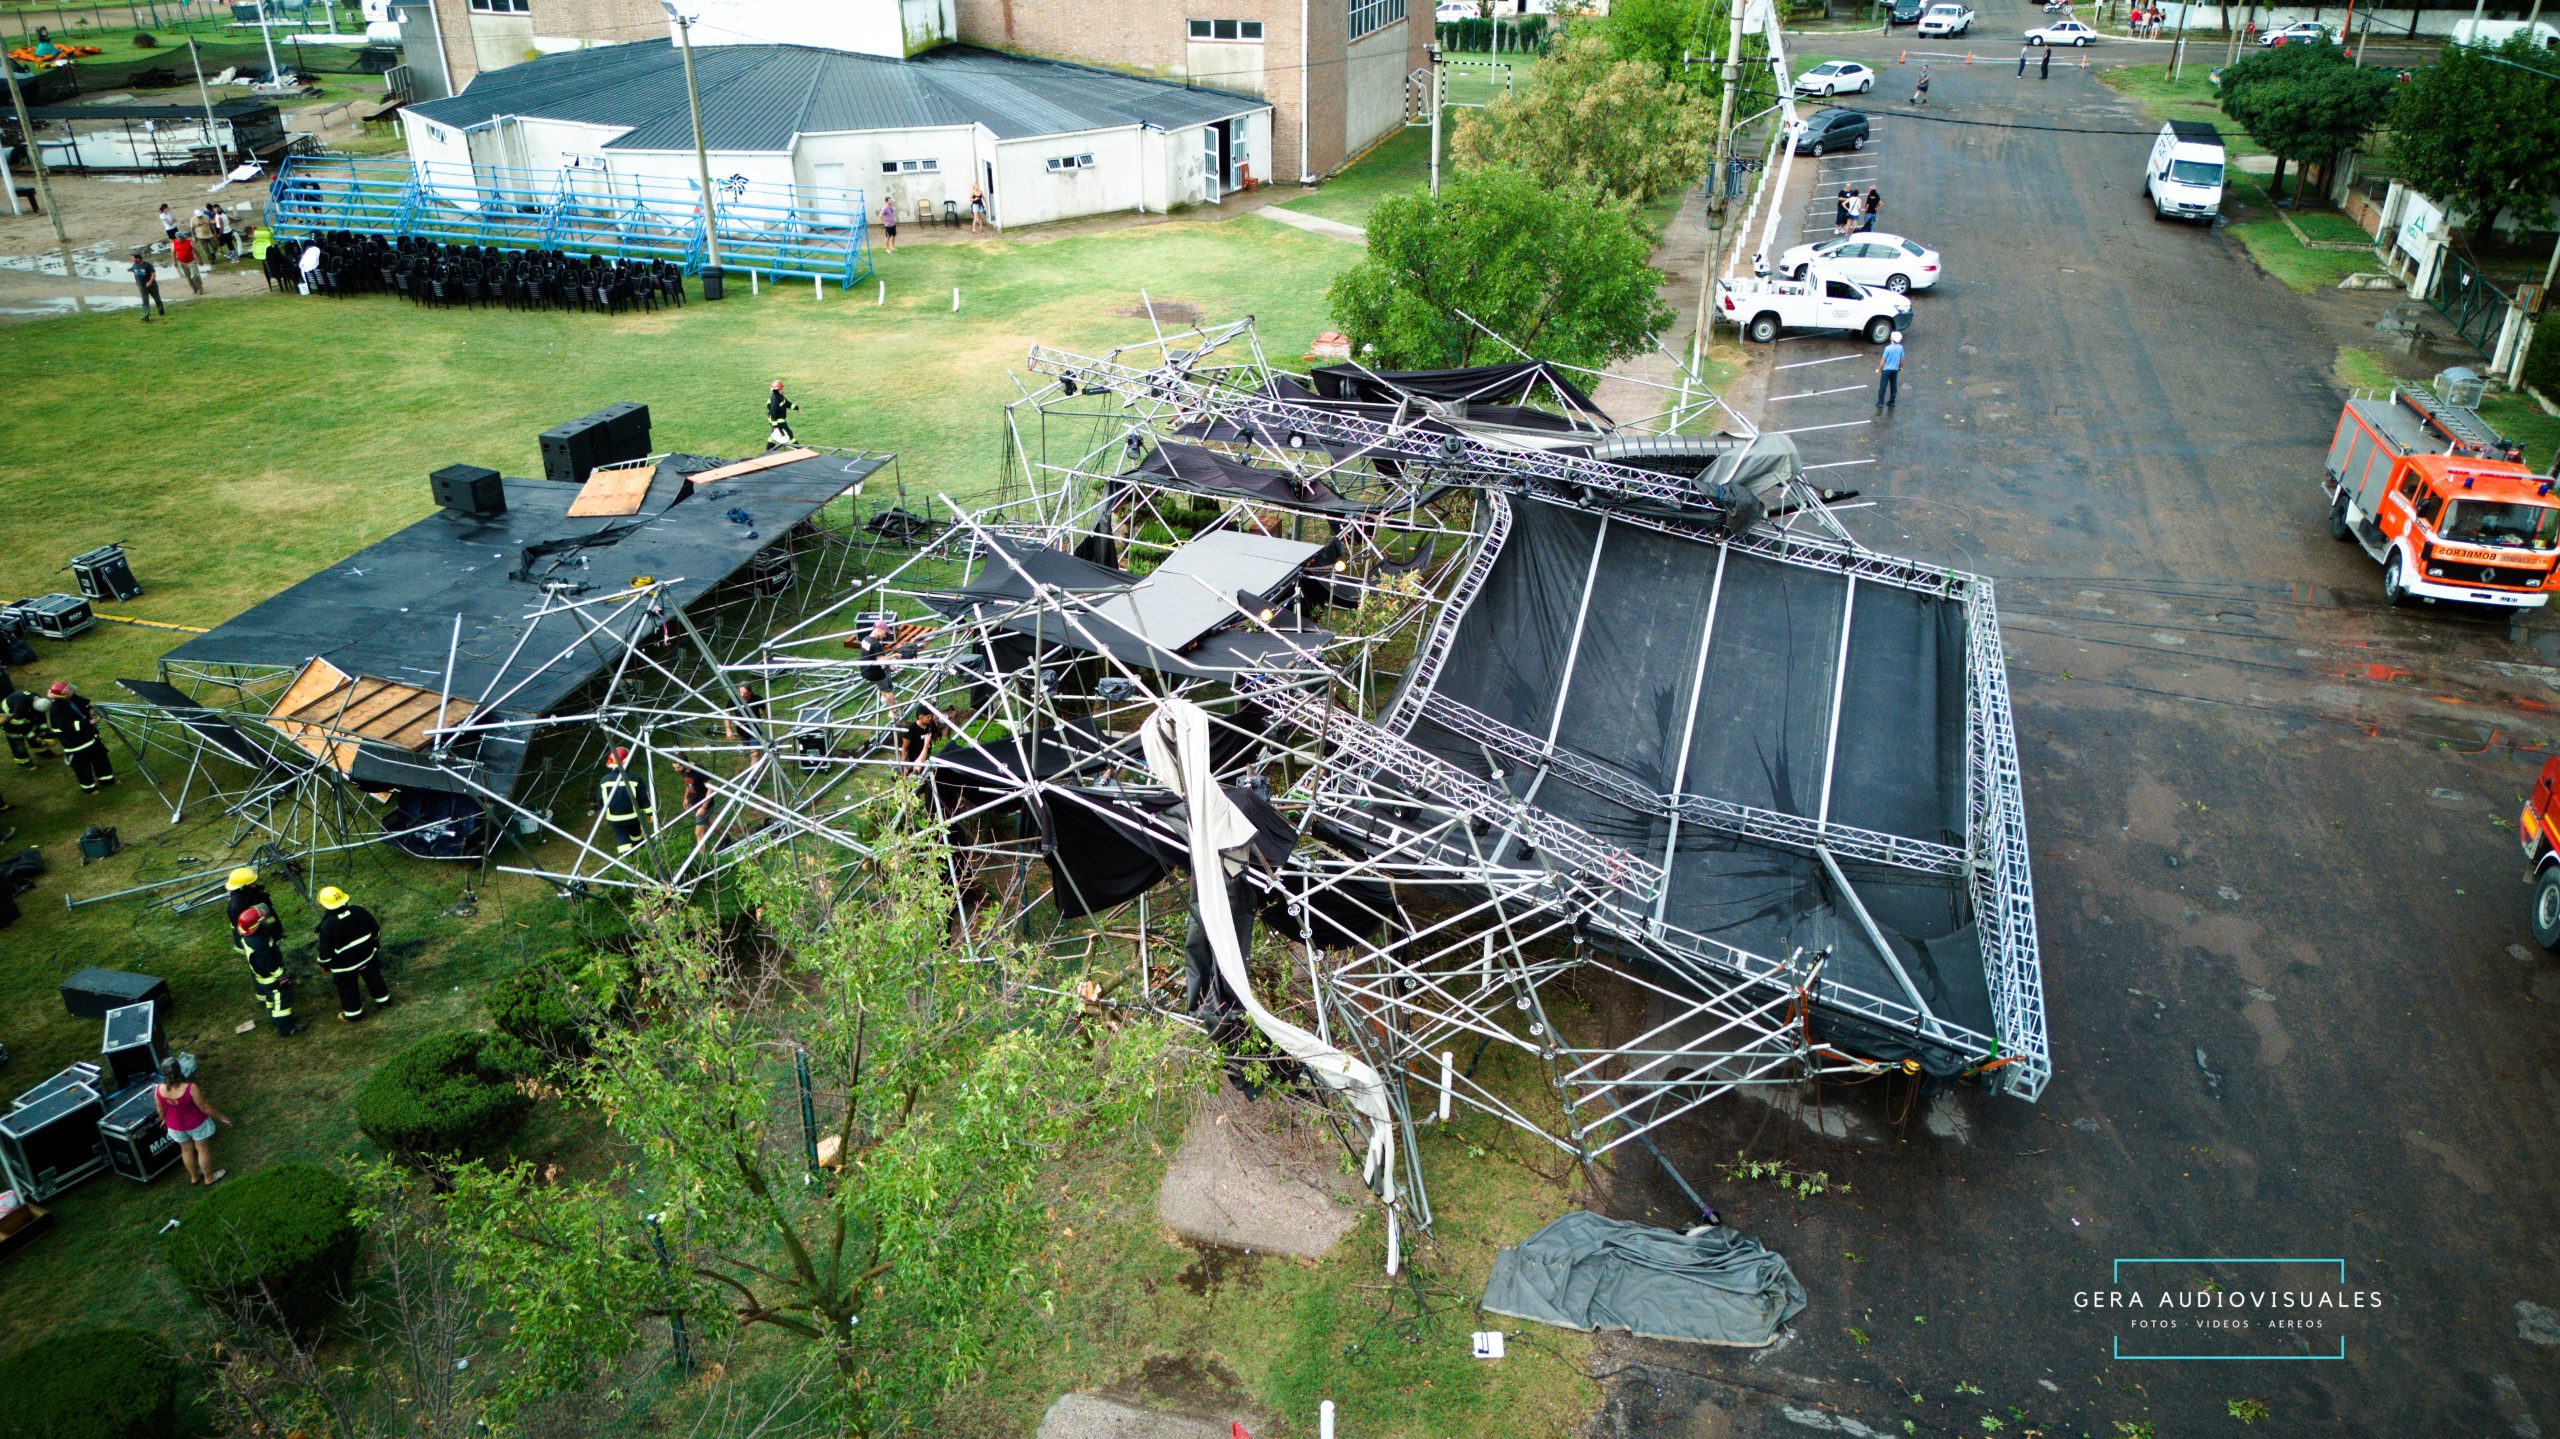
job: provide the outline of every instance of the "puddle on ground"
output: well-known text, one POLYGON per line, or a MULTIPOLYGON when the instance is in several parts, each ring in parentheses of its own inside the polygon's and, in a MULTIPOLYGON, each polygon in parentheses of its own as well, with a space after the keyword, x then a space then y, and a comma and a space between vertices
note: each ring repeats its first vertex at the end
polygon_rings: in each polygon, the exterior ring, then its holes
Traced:
POLYGON ((1248 1278, 1261 1261, 1261 1257, 1244 1251, 1220 1246, 1183 1241, 1194 1253, 1193 1262, 1176 1276, 1177 1282, 1190 1293, 1206 1298, 1229 1283, 1248 1278))
POLYGON ((1244 1390, 1240 1378, 1213 1358, 1187 1353, 1149 1356, 1138 1371, 1113 1387, 1118 1394, 1152 1407, 1160 1405, 1191 1413, 1208 1414, 1231 1412, 1244 1400, 1244 1390))

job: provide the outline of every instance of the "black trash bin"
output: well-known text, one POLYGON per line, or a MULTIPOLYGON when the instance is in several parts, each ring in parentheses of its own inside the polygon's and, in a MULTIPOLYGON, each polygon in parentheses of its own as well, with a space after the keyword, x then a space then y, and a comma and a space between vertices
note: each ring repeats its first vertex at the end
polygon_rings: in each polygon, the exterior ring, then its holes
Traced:
POLYGON ((723 271, 721 267, 707 265, 700 273, 702 284, 703 299, 716 301, 723 298, 723 271))

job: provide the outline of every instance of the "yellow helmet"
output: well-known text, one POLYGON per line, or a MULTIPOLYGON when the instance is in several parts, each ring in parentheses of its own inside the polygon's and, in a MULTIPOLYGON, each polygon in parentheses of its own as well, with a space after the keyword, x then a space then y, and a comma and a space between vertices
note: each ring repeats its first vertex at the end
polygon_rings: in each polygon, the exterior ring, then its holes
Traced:
POLYGON ((334 910, 345 906, 349 901, 349 897, 344 891, 332 886, 321 889, 316 897, 321 908, 334 910))
POLYGON ((226 882, 226 891, 235 890, 258 882, 258 875, 255 869, 243 866, 231 871, 226 882))

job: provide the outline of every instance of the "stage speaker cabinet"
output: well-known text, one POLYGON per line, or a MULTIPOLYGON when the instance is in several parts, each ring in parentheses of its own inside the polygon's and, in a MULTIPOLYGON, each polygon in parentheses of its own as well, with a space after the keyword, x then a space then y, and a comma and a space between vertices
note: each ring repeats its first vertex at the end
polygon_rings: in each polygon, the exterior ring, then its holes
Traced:
POLYGON ((433 472, 430 477, 433 498, 440 508, 476 518, 492 518, 504 514, 506 506, 502 479, 495 470, 473 465, 452 465, 433 472))
POLYGON ((56 593, 19 601, 8 608, 8 613, 20 621, 27 632, 49 639, 67 640, 93 627, 96 621, 88 601, 78 596, 56 593))
POLYGON ((42 1203, 108 1168, 108 1160, 99 1127, 105 1108, 96 1090, 82 1084, 57 1089, 0 1117, 0 1168, 24 1201, 42 1203))
POLYGON ((68 566, 82 595, 92 600, 124 601, 138 597, 145 593, 134 577, 121 545, 107 545, 72 558, 68 566))
POLYGON ((149 1003, 137 1003, 110 1010, 104 1021, 101 1054, 105 1089, 119 1092, 134 1083, 155 1077, 164 1058, 157 1040, 157 1007, 149 1003))
POLYGON ((127 1179, 147 1184, 179 1162, 178 1143, 167 1133, 155 1100, 155 1083, 147 1081, 127 1086, 104 1101, 104 1110, 97 1127, 102 1147, 110 1167, 127 1179))
POLYGON ((606 463, 609 436, 606 423, 593 414, 554 427, 541 433, 539 440, 546 480, 582 484, 594 469, 606 463))
POLYGON ((65 979, 59 988, 68 1013, 74 1017, 103 1020, 112 1010, 136 1003, 164 1007, 169 1003, 168 985, 161 979, 90 966, 65 979))
POLYGON ((78 1088, 98 1092, 102 1074, 101 1066, 91 1061, 77 1061, 18 1096, 9 1107, 14 1110, 38 1103, 63 1090, 78 1088))
POLYGON ((645 459, 650 452, 651 424, 648 406, 632 402, 621 402, 605 408, 586 418, 603 422, 605 437, 602 464, 620 464, 645 459))

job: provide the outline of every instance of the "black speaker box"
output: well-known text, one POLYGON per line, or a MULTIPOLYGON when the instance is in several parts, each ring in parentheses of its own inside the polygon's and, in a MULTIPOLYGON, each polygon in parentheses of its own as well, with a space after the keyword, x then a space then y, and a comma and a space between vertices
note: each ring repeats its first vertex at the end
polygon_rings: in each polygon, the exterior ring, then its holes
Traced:
POLYGON ((452 465, 431 473, 431 489, 435 502, 442 508, 473 517, 490 518, 503 514, 506 508, 502 479, 496 471, 480 466, 452 465))
POLYGON ((111 1010, 143 1002, 163 1009, 169 1002, 168 985, 160 979, 90 966, 76 973, 61 983, 60 990, 68 1013, 75 1017, 103 1020, 111 1010))
POLYGON ((551 428, 541 433, 539 440, 546 480, 582 484, 594 468, 608 462, 609 434, 606 423, 592 415, 551 428))
POLYGON ((607 407, 590 417, 603 419, 607 435, 605 463, 623 463, 645 458, 650 452, 651 413, 646 405, 630 402, 622 402, 607 407))

